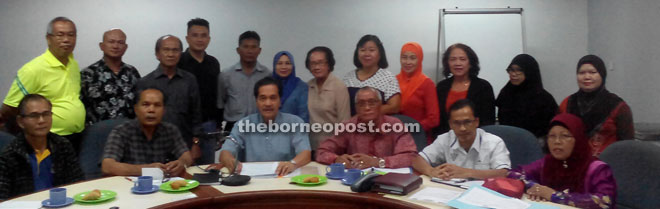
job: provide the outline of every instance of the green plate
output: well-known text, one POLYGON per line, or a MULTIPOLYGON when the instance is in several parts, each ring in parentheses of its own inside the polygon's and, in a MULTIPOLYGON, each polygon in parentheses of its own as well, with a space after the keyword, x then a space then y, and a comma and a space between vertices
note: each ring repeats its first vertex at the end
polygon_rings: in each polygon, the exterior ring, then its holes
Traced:
POLYGON ((327 182, 327 177, 325 176, 309 174, 302 174, 304 175, 299 175, 291 178, 291 181, 294 182, 298 185, 310 186, 323 184, 327 182), (304 183, 303 180, 308 177, 317 177, 319 178, 319 182, 313 183, 304 183))
POLYGON ((99 199, 93 200, 83 200, 82 198, 87 194, 91 192, 91 191, 82 192, 77 194, 73 197, 76 202, 85 203, 97 203, 102 202, 115 198, 117 194, 116 193, 116 192, 108 190, 100 190, 101 194, 101 196, 99 199))
POLYGON ((187 186, 181 187, 177 190, 173 189, 170 184, 174 182, 175 181, 169 181, 160 185, 160 190, 166 191, 169 192, 178 192, 187 191, 196 187, 200 185, 200 184, 198 181, 194 180, 188 180, 186 179, 188 182, 187 186))

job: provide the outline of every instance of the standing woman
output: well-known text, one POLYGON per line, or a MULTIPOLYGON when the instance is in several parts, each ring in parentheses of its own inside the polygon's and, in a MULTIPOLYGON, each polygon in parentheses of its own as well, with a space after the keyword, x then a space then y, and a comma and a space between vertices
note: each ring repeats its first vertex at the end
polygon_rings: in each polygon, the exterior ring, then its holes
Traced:
POLYGON ((506 70, 509 75, 510 81, 502 89, 497 97, 496 104, 498 108, 498 118, 499 124, 519 127, 528 130, 537 137, 545 136, 548 130, 549 122, 556 114, 558 106, 552 95, 549 94, 543 87, 538 63, 533 57, 527 54, 520 54, 513 59, 506 70))
POLYGON ((273 77, 281 83, 282 89, 282 93, 280 111, 298 116, 306 122, 309 122, 309 115, 307 107, 308 85, 295 75, 295 66, 293 57, 289 51, 280 51, 275 56, 273 62, 273 77))
POLYGON ((588 140, 584 134, 584 126, 580 118, 572 114, 562 113, 553 118, 550 124, 551 128, 547 135, 546 148, 549 153, 543 158, 510 171, 507 178, 522 180, 525 185, 526 192, 532 200, 548 201, 580 208, 613 208, 616 204, 616 183, 611 168, 604 162, 600 161, 591 155, 588 140))
POLYGON ((438 83, 436 87, 438 101, 440 113, 440 125, 434 129, 434 136, 440 135, 449 131, 448 114, 449 107, 456 101, 467 98, 474 102, 475 106, 475 116, 479 118, 479 122, 480 126, 491 125, 495 123, 495 107, 494 103, 495 99, 492 87, 488 81, 477 77, 480 70, 478 57, 474 51, 468 46, 461 43, 450 45, 443 55, 442 61, 443 69, 443 74, 446 78, 438 83))
POLYGON ((605 83, 607 74, 604 62, 598 56, 592 55, 586 55, 579 60, 577 67, 577 82, 579 87, 579 91, 564 99, 560 106, 559 112, 567 112, 581 117, 586 127, 587 136, 594 156, 598 156, 607 146, 617 141, 622 140, 633 139, 634 135, 633 117, 629 106, 619 97, 615 94, 609 92, 605 87, 605 83))
POLYGON ((392 73, 384 69, 388 66, 384 48, 382 43, 376 35, 364 35, 359 41, 355 50, 353 62, 357 69, 349 72, 342 78, 348 88, 350 97, 351 115, 355 115, 355 95, 360 88, 367 86, 372 87, 380 91, 384 103, 381 107, 382 114, 396 114, 399 112, 400 100, 400 91, 398 82, 392 73))
POLYGON ((439 124, 439 114, 438 103, 435 86, 432 80, 427 77, 422 71, 423 51, 421 46, 415 42, 408 42, 402 46, 400 61, 401 63, 401 71, 396 77, 399 83, 401 90, 401 104, 400 112, 418 121, 426 133, 427 139, 427 144, 431 144, 435 138, 431 135, 431 130, 439 124))
MULTIPOLYGON (((308 97, 308 106, 311 124, 332 124, 339 123, 350 118, 350 101, 347 87, 341 80, 331 73, 334 69, 335 61, 333 53, 330 49, 324 46, 318 46, 308 51, 305 64, 314 78, 308 81, 309 88, 308 97)), ((313 153, 322 141, 333 135, 332 131, 330 132, 309 132, 310 143, 313 153)))

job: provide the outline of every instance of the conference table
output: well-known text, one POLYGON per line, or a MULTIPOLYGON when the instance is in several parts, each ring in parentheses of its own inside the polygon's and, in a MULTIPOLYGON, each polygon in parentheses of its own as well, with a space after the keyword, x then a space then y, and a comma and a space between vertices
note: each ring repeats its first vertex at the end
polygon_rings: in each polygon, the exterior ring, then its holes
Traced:
MULTIPOLYGON (((432 187, 458 191, 464 191, 464 189, 431 182, 427 176, 422 176, 423 184, 417 189, 404 196, 385 194, 372 192, 360 193, 352 192, 349 186, 344 185, 338 180, 330 180, 326 183, 318 186, 303 186, 290 184, 290 178, 283 177, 275 178, 252 178, 248 184, 243 186, 201 185, 187 192, 173 193, 168 193, 160 191, 149 194, 133 194, 130 190, 134 183, 126 177, 116 176, 101 178, 63 186, 67 191, 67 196, 71 197, 78 193, 96 189, 113 191, 117 193, 115 198, 106 202, 94 204, 85 204, 75 203, 64 208, 83 208, 87 209, 100 208, 106 209, 116 207, 120 209, 131 208, 253 208, 257 207, 266 208, 452 208, 441 203, 436 203, 411 199, 410 196, 425 188, 432 187)), ((49 192, 46 190, 22 196, 0 203, 0 208, 41 208, 39 207, 26 207, 30 205, 36 205, 49 198, 49 192)), ((324 174, 326 165, 312 162, 302 168, 303 173, 313 173, 324 174)), ((190 178, 196 173, 204 173, 203 166, 193 166, 187 168, 184 178, 190 178)), ((543 205, 554 206, 561 208, 573 208, 568 206, 547 202, 542 202, 543 205)))

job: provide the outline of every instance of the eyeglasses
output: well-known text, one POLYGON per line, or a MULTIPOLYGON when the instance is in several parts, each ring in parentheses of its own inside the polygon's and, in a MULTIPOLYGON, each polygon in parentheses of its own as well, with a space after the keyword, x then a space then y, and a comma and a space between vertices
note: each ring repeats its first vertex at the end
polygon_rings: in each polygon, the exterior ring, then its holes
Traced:
POLYGON ((310 66, 312 67, 319 66, 324 66, 328 64, 328 62, 326 61, 321 61, 319 62, 310 62, 310 66))
POLYGON ((368 107, 366 106, 372 107, 376 106, 381 101, 373 99, 371 100, 367 100, 359 101, 355 104, 359 107, 362 108, 368 107))
POLYGON ((519 74, 523 73, 522 69, 518 68, 512 68, 510 67, 506 69, 507 72, 511 74, 519 74))
POLYGON ((472 126, 472 124, 476 121, 472 119, 468 119, 466 120, 461 120, 463 121, 456 120, 449 122, 453 125, 452 126, 458 127, 465 126, 467 127, 468 126, 472 126))
POLYGON ((51 112, 53 111, 43 111, 45 112, 38 113, 36 112, 28 114, 21 114, 21 116, 25 118, 34 120, 38 119, 42 117, 46 119, 47 118, 51 118, 53 113, 51 112))
POLYGON ((548 142, 554 142, 558 141, 562 143, 564 143, 572 140, 575 138, 571 135, 565 134, 563 134, 558 136, 556 135, 548 135, 547 138, 548 142))

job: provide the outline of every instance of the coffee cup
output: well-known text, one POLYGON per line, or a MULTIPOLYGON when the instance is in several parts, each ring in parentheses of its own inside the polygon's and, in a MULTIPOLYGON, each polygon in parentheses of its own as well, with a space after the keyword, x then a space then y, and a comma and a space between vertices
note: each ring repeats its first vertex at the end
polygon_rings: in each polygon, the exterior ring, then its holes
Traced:
POLYGON ((352 184, 358 179, 365 174, 364 173, 362 170, 358 169, 348 169, 344 178, 344 181, 349 184, 352 184))
POLYGON ((54 189, 50 189, 50 198, 49 200, 50 204, 55 205, 60 205, 66 203, 66 188, 52 188, 54 189))
POLYGON ((328 175, 338 177, 344 176, 344 171, 345 167, 344 164, 340 163, 334 163, 326 167, 326 173, 327 171, 328 175))
POLYGON ((140 176, 134 184, 134 187, 139 191, 148 191, 152 190, 153 186, 153 177, 151 176, 140 176))

